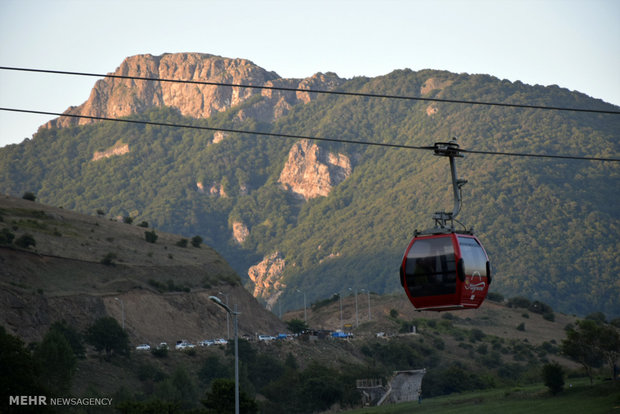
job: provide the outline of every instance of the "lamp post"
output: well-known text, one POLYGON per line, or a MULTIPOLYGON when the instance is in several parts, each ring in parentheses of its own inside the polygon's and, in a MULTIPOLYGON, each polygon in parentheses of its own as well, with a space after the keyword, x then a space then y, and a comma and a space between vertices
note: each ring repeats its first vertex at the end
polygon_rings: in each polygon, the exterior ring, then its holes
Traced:
POLYGON ((122 326, 123 332, 125 329, 125 318, 124 303, 122 300, 117 297, 114 298, 114 299, 120 302, 122 311, 122 326))
POLYGON ((344 329, 343 324, 343 318, 342 301, 342 294, 340 293, 334 293, 337 294, 339 298, 340 312, 341 330, 343 330, 344 329))
MULTIPOLYGON (((227 312, 227 339, 230 340, 230 316, 227 312)), ((228 297, 229 295, 224 293, 220 291, 219 294, 225 296, 226 300, 226 304, 228 307, 229 302, 228 301, 228 297)))
MULTIPOLYGON (((359 319, 358 314, 359 316, 358 309, 358 304, 357 291, 357 287, 354 291, 355 297, 355 301, 356 319, 356 327, 359 327, 359 319)), ((353 289, 351 288, 347 288, 351 291, 353 291, 353 289)))
POLYGON ((238 346, 238 327, 237 316, 239 315, 236 304, 234 305, 235 311, 231 310, 230 307, 223 303, 219 297, 215 296, 209 296, 210 301, 211 300, 219 306, 226 310, 227 314, 233 316, 234 332, 234 342, 235 364, 235 414, 239 414, 239 369, 238 346))
POLYGON ((306 303, 306 296, 305 292, 302 291, 298 289, 296 289, 296 291, 303 294, 304 300, 304 322, 308 323, 307 322, 307 318, 306 303))

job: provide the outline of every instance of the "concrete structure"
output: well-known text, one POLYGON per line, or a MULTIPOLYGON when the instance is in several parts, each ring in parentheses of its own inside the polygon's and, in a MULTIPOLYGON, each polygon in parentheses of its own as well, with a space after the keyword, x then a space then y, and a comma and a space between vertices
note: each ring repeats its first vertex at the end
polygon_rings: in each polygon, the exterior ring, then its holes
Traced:
POLYGON ((357 388, 362 392, 363 405, 375 405, 390 404, 408 401, 415 401, 420 397, 422 379, 427 370, 423 369, 417 370, 395 371, 393 375, 386 386, 383 386, 381 380, 374 379, 358 380, 356 384, 357 388))

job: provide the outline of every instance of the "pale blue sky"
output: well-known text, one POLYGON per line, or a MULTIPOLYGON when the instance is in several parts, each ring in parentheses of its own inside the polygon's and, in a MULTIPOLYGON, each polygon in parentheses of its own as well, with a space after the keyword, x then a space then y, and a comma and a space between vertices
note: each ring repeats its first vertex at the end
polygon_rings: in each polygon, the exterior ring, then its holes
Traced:
MULTIPOLYGON (((620 106, 620 1, 616 0, 352 0, 272 1, 212 0, 195 1, 183 0, 0 0, 0 66, 10 66, 101 73, 113 72, 127 56, 146 53, 199 52, 249 60, 284 77, 304 78, 318 72, 334 72, 343 77, 383 75, 397 69, 438 69, 461 73, 486 73, 502 79, 540 85, 556 84, 620 106)), ((0 106, 58 112, 85 102, 96 79, 71 76, 18 73, 0 70, 0 106)), ((20 142, 34 133, 49 117, 0 111, 0 146, 20 142)))

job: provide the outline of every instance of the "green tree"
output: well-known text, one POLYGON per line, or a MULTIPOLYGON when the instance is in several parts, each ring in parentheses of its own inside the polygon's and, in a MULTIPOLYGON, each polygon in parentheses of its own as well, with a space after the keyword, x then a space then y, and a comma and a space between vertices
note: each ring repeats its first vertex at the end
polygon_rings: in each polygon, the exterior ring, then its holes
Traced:
POLYGON ((198 390, 195 381, 184 369, 179 367, 175 371, 170 379, 171 383, 175 390, 175 397, 173 401, 179 404, 182 408, 187 409, 194 407, 198 404, 198 390))
POLYGON ((0 411, 3 412, 10 412, 8 404, 10 396, 21 395, 45 395, 44 391, 37 381, 37 372, 34 363, 30 354, 20 339, 6 332, 4 327, 0 325, 0 374, 0 411))
POLYGON ((108 361, 113 354, 125 355, 129 355, 129 340, 127 334, 113 317, 104 317, 97 320, 86 332, 85 338, 87 343, 91 344, 100 354, 103 350, 108 361))
POLYGON ((555 395, 562 391, 564 386, 564 371, 560 365, 556 362, 552 363, 546 364, 543 367, 542 372, 543 380, 546 387, 548 387, 552 395, 555 395))
POLYGON ((220 378, 231 378, 231 373, 230 364, 225 364, 221 362, 219 357, 215 355, 209 355, 205 360, 198 374, 199 379, 205 384, 208 385, 214 380, 220 378))
POLYGON ((66 321, 58 321, 53 323, 50 328, 50 332, 54 331, 58 332, 63 335, 68 342, 72 349, 75 356, 79 358, 85 358, 85 350, 83 338, 81 334, 73 327, 68 325, 66 321))
POLYGON ((291 332, 295 334, 299 334, 303 332, 308 329, 308 326, 306 322, 299 319, 293 319, 286 322, 287 327, 291 332))
POLYGON ((36 197, 34 193, 32 192, 25 192, 22 197, 23 199, 31 201, 35 201, 36 199, 36 197))
MULTIPOLYGON (((224 379, 215 379, 210 389, 206 394, 206 398, 202 401, 203 405, 207 408, 207 412, 211 414, 226 414, 235 412, 235 401, 234 390, 235 384, 234 380, 224 379)), ((253 414, 258 413, 258 404, 252 399, 243 390, 239 390, 239 412, 245 414, 253 414)))
POLYGON ((197 235, 193 237, 192 236, 191 242, 192 246, 198 249, 203 241, 202 237, 201 237, 197 235))
POLYGON ((599 331, 596 340, 596 347, 602 355, 610 370, 611 377, 614 382, 616 381, 616 365, 620 352, 620 335, 617 329, 611 325, 605 324, 603 325, 599 325, 599 331))
POLYGON ((596 322, 589 320, 577 321, 577 328, 569 327, 567 330, 567 338, 562 341, 561 348, 562 353, 577 362, 581 364, 590 380, 591 385, 593 380, 593 368, 598 367, 602 364, 603 357, 597 345, 597 338, 599 334, 598 326, 596 322))
POLYGON ((145 240, 150 243, 155 243, 158 237, 158 236, 154 230, 150 231, 145 231, 145 240))
POLYGON ((56 395, 60 395, 68 393, 71 388, 72 378, 76 368, 77 361, 75 355, 71 346, 63 334, 57 330, 49 330, 41 342, 36 348, 33 354, 33 360, 38 365, 39 382, 45 386, 49 391, 56 395))
POLYGON ((587 315, 584 319, 591 320, 595 322, 603 324, 604 323, 606 323, 606 317, 604 313, 599 311, 600 312, 594 312, 587 315))

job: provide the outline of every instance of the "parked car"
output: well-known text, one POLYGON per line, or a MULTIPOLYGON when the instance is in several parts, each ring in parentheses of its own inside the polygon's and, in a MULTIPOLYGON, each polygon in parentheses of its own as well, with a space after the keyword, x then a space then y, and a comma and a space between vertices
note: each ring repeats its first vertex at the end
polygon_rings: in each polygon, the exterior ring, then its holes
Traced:
POLYGON ((215 344, 224 345, 225 345, 229 342, 226 339, 222 338, 217 338, 219 339, 215 339, 214 342, 215 344))
POLYGON ((162 342, 158 345, 158 349, 164 349, 168 350, 169 348, 168 344, 166 342, 162 342))
POLYGON ((177 342, 175 346, 175 349, 179 350, 190 349, 188 348, 193 348, 196 346, 186 341, 188 340, 186 340, 177 341, 177 342))
POLYGON ((136 347, 136 350, 143 351, 149 351, 151 348, 149 344, 141 344, 136 347))
POLYGON ((351 333, 344 332, 340 331, 336 331, 332 333, 332 337, 335 338, 349 338, 353 337, 353 334, 351 333))
POLYGON ((258 339, 260 340, 258 341, 263 341, 268 342, 272 340, 275 340, 276 338, 272 336, 268 335, 259 335, 258 339))
POLYGON ((213 340, 203 340, 198 343, 199 345, 204 347, 205 346, 210 346, 215 344, 215 341, 213 340))

